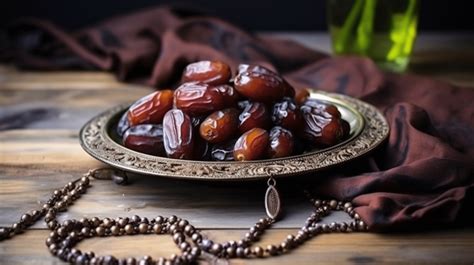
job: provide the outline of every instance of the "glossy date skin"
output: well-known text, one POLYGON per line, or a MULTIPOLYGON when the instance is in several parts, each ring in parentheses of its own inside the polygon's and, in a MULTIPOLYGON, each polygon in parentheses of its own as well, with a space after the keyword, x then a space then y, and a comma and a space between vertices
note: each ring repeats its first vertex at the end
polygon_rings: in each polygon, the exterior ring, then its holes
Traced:
POLYGON ((182 111, 178 109, 172 109, 165 114, 163 121, 163 138, 164 146, 167 156, 171 158, 184 159, 193 159, 194 138, 193 140, 194 133, 193 126, 191 118, 182 111))
POLYGON ((295 89, 295 93, 294 97, 296 104, 300 106, 304 104, 310 96, 310 94, 308 90, 304 88, 298 88, 300 89, 295 89))
POLYGON ((204 83, 212 85, 219 85, 228 83, 230 79, 231 75, 231 71, 230 67, 226 64, 220 61, 200 61, 195 63, 189 64, 185 69, 183 73, 183 78, 182 78, 184 82, 198 81, 204 83))
POLYGON ((128 120, 129 110, 134 108, 143 102, 149 100, 153 97, 153 93, 141 98, 133 103, 129 108, 121 117, 118 123, 117 128, 117 133, 119 136, 123 136, 123 135, 128 128, 130 128, 130 124, 128 120))
POLYGON ((243 66, 239 68, 239 73, 234 80, 234 85, 237 91, 244 96, 254 101, 266 103, 270 103, 280 99, 288 93, 288 83, 275 73, 265 68, 258 66, 259 67, 247 66, 243 66))
POLYGON ((307 109, 308 106, 314 109, 316 109, 322 113, 325 112, 329 113, 332 117, 337 118, 341 118, 341 115, 339 111, 335 105, 322 103, 321 101, 314 99, 307 99, 303 104, 302 109, 307 109))
POLYGON ((225 106, 226 99, 223 95, 221 91, 215 87, 201 82, 189 82, 183 84, 175 90, 174 95, 174 106, 189 115, 193 116, 197 116, 211 113, 212 112, 221 109, 225 106))
POLYGON ((214 88, 221 94, 225 107, 232 107, 237 106, 238 100, 239 102, 240 97, 238 93, 235 89, 235 88, 229 85, 225 84, 223 85, 219 85, 214 88))
POLYGON ((337 144, 344 138, 344 131, 339 112, 335 106, 321 103, 317 101, 312 101, 310 102, 306 101, 304 105, 300 108, 303 114, 305 125, 303 133, 303 137, 305 138, 318 147, 325 147, 337 144))
POLYGON ((123 142, 124 146, 133 150, 139 152, 152 155, 161 156, 165 156, 166 154, 164 149, 163 138, 163 126, 156 124, 141 124, 129 128, 123 135, 123 142))
POLYGON ((200 136, 205 140, 210 143, 220 143, 228 140, 233 137, 238 130, 239 122, 239 118, 238 120, 239 113, 236 109, 232 108, 221 110, 214 112, 207 117, 200 125, 200 136))
POLYGON ((292 155, 294 148, 293 134, 288 130, 278 126, 271 128, 269 135, 269 140, 270 142, 268 150, 268 158, 278 158, 292 155))
POLYGON ((254 102, 247 105, 239 116, 239 120, 240 122, 239 126, 239 130, 242 134, 252 129, 257 127, 261 128, 266 129, 271 127, 271 119, 270 114, 265 105, 259 102, 254 102))
POLYGON ((126 130, 128 130, 130 127, 130 125, 128 121, 128 111, 126 111, 121 117, 118 122, 116 131, 119 136, 122 138, 126 130))
POLYGON ((286 97, 280 101, 274 104, 272 116, 272 120, 275 124, 296 132, 299 132, 302 128, 304 124, 303 116, 301 114, 299 108, 291 98, 286 97))
POLYGON ((161 123, 166 112, 172 108, 173 104, 173 91, 169 90, 160 90, 162 91, 157 91, 139 100, 129 108, 128 114, 128 122, 130 126, 134 126, 140 124, 156 124, 161 123))
POLYGON ((182 75, 182 84, 174 91, 167 90, 159 91, 142 98, 133 104, 118 122, 116 131, 127 147, 144 153, 156 155, 165 155, 172 158, 202 160, 227 161, 236 161, 286 157, 337 144, 350 136, 350 124, 341 118, 341 114, 336 106, 312 98, 308 90, 300 88, 296 90, 278 73, 264 66, 243 64, 239 65, 237 75, 233 77, 229 66, 219 61, 202 61, 188 65, 182 75), (158 129, 151 129, 161 124, 161 139, 158 129), (162 149, 156 148, 161 140, 162 149), (131 131, 124 135, 127 130, 131 131))
POLYGON ((284 88, 283 90, 284 90, 283 94, 285 97, 289 97, 293 98, 295 95, 295 89, 282 77, 275 72, 265 67, 257 65, 241 64, 238 67, 238 74, 244 73, 246 71, 267 75, 270 75, 275 76, 281 79, 282 84, 284 88))
POLYGON ((215 161, 234 161, 234 148, 236 140, 235 138, 224 143, 214 145, 212 148, 211 153, 211 159, 215 161))
POLYGON ((269 143, 269 135, 267 131, 263 129, 259 128, 255 128, 246 132, 239 137, 235 144, 234 149, 234 159, 237 161, 242 161, 262 159, 265 157, 269 143))
POLYGON ((239 110, 243 111, 247 106, 251 104, 251 101, 247 100, 241 100, 243 101, 238 101, 237 106, 239 110))

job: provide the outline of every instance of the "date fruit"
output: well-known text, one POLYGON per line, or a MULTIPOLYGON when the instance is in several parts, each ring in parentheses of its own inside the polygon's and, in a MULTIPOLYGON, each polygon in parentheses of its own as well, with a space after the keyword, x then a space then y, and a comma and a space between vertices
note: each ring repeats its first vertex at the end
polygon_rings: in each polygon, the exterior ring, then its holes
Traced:
POLYGON ((235 144, 234 149, 234 159, 238 161, 255 160, 264 158, 269 144, 269 135, 267 131, 263 129, 259 128, 255 128, 246 132, 238 138, 235 144))
POLYGON ((128 121, 131 127, 140 124, 154 124, 161 123, 166 112, 172 108, 173 104, 173 91, 169 90, 161 90, 146 96, 138 101, 129 108, 128 115, 128 121))
POLYGON ((254 102, 247 105, 239 116, 239 122, 240 120, 239 128, 239 132, 243 133, 251 129, 259 127, 260 128, 267 129, 271 127, 271 120, 270 115, 265 105, 259 102, 254 102))
POLYGON ((124 134, 126 130, 128 130, 130 127, 130 125, 128 121, 128 111, 121 116, 121 117, 117 125, 117 127, 116 131, 119 136, 123 137, 124 134))
POLYGON ((163 121, 163 138, 164 146, 167 156, 172 158, 185 159, 192 159, 193 155, 193 127, 191 118, 187 115, 181 110, 177 109, 170 109, 165 115, 163 121))
POLYGON ((272 121, 277 125, 279 125, 285 128, 296 132, 300 131, 304 123, 303 118, 298 107, 291 98, 285 97, 283 100, 274 104, 273 109, 272 121))
POLYGON ((234 161, 234 157, 233 155, 236 139, 232 139, 224 143, 214 145, 212 148, 211 153, 211 159, 215 161, 234 161))
POLYGON ((247 71, 259 73, 268 74, 275 74, 275 72, 265 67, 260 65, 248 64, 239 64, 238 69, 237 75, 247 71))
POLYGON ((317 144, 325 147, 334 145, 340 142, 344 139, 344 130, 340 119, 333 119, 332 121, 322 128, 321 138, 317 139, 317 144))
POLYGON ((164 148, 163 139, 163 126, 154 124, 141 124, 129 128, 123 135, 123 142, 124 146, 133 150, 139 152, 152 155, 162 156, 166 155, 164 148))
POLYGON ((211 152, 211 145, 206 141, 198 137, 196 137, 194 142, 193 155, 193 159, 198 160, 204 161, 206 160, 210 160, 211 152))
POLYGON ((204 121, 207 116, 205 115, 203 116, 197 116, 191 117, 191 119, 193 127, 194 128, 198 131, 201 123, 203 122, 201 121, 204 121))
POLYGON ((309 99, 305 101, 302 108, 307 108, 304 106, 308 106, 312 108, 317 109, 322 113, 328 113, 331 115, 327 117, 341 118, 341 115, 338 109, 335 105, 330 104, 326 104, 314 99, 309 99))
POLYGON ((220 85, 215 87, 220 93, 222 96, 224 103, 226 107, 232 107, 236 106, 240 97, 237 91, 231 86, 226 84, 224 85, 220 85))
POLYGON ((183 81, 186 82, 194 81, 198 81, 212 85, 219 85, 223 84, 228 83, 231 76, 231 71, 230 67, 226 64, 220 61, 200 61, 195 63, 189 64, 185 69, 183 73, 183 81))
POLYGON ((153 93, 135 102, 119 120, 115 132, 122 137, 123 145, 131 149, 148 154, 167 156, 171 158, 222 161, 236 161, 285 157, 337 144, 350 136, 350 124, 342 118, 337 104, 332 105, 324 101, 313 99, 307 89, 293 88, 285 78, 272 68, 250 64, 242 64, 238 66, 237 74, 233 78, 231 68, 221 61, 206 60, 190 64, 183 70, 182 83, 175 91, 164 90, 153 93))
POLYGON ((259 67, 257 72, 254 68, 256 67, 248 67, 248 69, 239 73, 234 80, 234 85, 237 91, 242 95, 254 101, 262 102, 266 103, 270 103, 280 99, 284 96, 287 89, 286 84, 282 78, 275 73, 263 67, 259 67))
POLYGON ((214 112, 207 117, 200 125, 200 134, 203 139, 211 143, 218 143, 223 142, 229 139, 238 131, 239 121, 238 117, 240 113, 235 109, 230 108, 221 110, 214 112))
POLYGON ((237 106, 240 110, 244 110, 247 106, 251 104, 251 101, 247 100, 241 100, 243 101, 239 101, 237 104, 237 106))
POLYGON ((315 101, 306 101, 304 105, 300 108, 303 114, 305 122, 305 127, 303 132, 303 136, 317 146, 324 147, 336 144, 342 140, 344 135, 344 130, 340 120, 340 114, 336 107, 332 105, 328 105, 315 101))
POLYGON ((278 158, 288 156, 290 156, 293 152, 294 147, 293 134, 288 130, 278 126, 271 128, 269 135, 270 141, 268 152, 268 158, 278 158))
POLYGON ((300 88, 295 90, 295 94, 294 97, 296 104, 300 105, 300 106, 304 104, 305 100, 306 102, 310 95, 310 94, 308 90, 304 88, 300 88))
POLYGON ((240 74, 246 71, 268 75, 275 75, 280 78, 283 84, 284 90, 284 96, 293 98, 295 95, 295 89, 282 77, 278 75, 278 74, 271 70, 262 66, 256 65, 240 64, 238 67, 238 74, 240 74))
POLYGON ((294 88, 284 79, 282 78, 283 79, 284 91, 284 96, 287 97, 293 98, 295 97, 295 93, 296 93, 294 88))
POLYGON ((175 90, 174 95, 174 104, 176 108, 180 109, 184 112, 189 115, 196 116, 210 113, 217 110, 222 109, 225 105, 225 99, 220 91, 216 87, 200 82, 189 82, 183 84, 175 90))
POLYGON ((345 139, 349 137, 350 135, 350 125, 346 120, 342 119, 341 118, 341 123, 343 131, 343 136, 344 134, 343 138, 345 139))

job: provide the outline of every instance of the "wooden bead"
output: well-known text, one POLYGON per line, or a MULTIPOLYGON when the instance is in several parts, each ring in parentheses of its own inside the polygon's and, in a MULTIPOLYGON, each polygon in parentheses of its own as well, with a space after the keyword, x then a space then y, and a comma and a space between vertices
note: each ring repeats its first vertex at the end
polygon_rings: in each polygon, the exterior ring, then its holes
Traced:
POLYGON ((120 231, 120 228, 117 226, 112 226, 110 229, 112 235, 116 236, 119 235, 120 231))
POLYGON ((171 224, 175 223, 177 221, 177 217, 174 215, 173 215, 168 218, 168 222, 171 224))
POLYGON ((128 224, 124 227, 125 233, 129 235, 134 234, 134 227, 130 224, 128 224))
POLYGON ((138 215, 134 215, 133 217, 132 215, 131 221, 137 223, 141 221, 141 219, 138 215))
POLYGON ((202 236, 200 234, 196 233, 194 233, 191 237, 191 238, 193 241, 198 243, 202 241, 202 236))
POLYGON ((90 228, 86 227, 83 227, 81 230, 81 234, 85 236, 85 237, 89 237, 90 235, 90 228))
POLYGON ((30 214, 26 214, 22 215, 20 220, 25 223, 28 224, 32 221, 32 218, 30 214))
POLYGON ((184 234, 177 232, 179 233, 174 233, 173 236, 173 241, 177 244, 179 244, 185 240, 184 236, 182 235, 184 234))
POLYGON ((188 243, 185 241, 184 241, 180 243, 179 246, 181 250, 185 251, 189 249, 190 247, 189 243, 188 243))
POLYGON ((157 216, 155 219, 155 223, 160 224, 164 222, 164 218, 161 216, 157 216))
POLYGON ((126 262, 127 265, 136 265, 137 263, 135 258, 131 257, 127 259, 126 262))
POLYGON ((211 252, 215 254, 219 253, 222 249, 222 248, 221 244, 215 243, 214 243, 211 248, 211 252))
POLYGON ((237 247, 235 252, 236 256, 240 258, 244 257, 244 248, 242 247, 237 247))
POLYGON ((257 257, 263 257, 264 253, 263 247, 262 249, 260 246, 258 246, 253 249, 253 254, 257 257))
POLYGON ((266 249, 267 252, 271 255, 276 255, 277 253, 277 247, 274 245, 268 245, 266 249))
POLYGON ((105 234, 105 228, 100 226, 95 229, 97 235, 100 236, 104 236, 105 234))
POLYGON ((102 222, 103 226, 107 228, 110 228, 113 224, 112 220, 108 218, 104 218, 102 222))
POLYGON ((120 227, 124 227, 128 224, 129 220, 129 218, 121 218, 120 220, 119 218, 118 224, 120 227))
POLYGON ((148 224, 144 223, 141 223, 138 228, 139 232, 143 234, 147 233, 148 229, 148 224))
POLYGON ((154 224, 152 230, 153 228, 153 232, 157 234, 160 234, 162 230, 162 226, 159 224, 154 224))
POLYGON ((234 246, 230 246, 226 248, 226 253, 230 259, 231 258, 234 257, 236 253, 236 248, 234 246))
POLYGON ((178 223, 178 227, 183 228, 187 225, 188 225, 188 221, 186 220, 180 220, 178 223))

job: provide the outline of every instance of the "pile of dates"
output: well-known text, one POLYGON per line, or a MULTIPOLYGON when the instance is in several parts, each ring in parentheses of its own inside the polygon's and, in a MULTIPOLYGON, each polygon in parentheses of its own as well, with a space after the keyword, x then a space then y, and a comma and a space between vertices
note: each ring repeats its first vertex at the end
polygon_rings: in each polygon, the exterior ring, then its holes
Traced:
POLYGON ((336 106, 311 99, 307 91, 302 89, 297 91, 278 74, 264 67, 256 65, 239 65, 237 73, 233 78, 230 66, 218 61, 201 61, 187 65, 182 76, 182 84, 174 90, 163 90, 157 91, 140 99, 131 106, 120 119, 116 132, 122 137, 123 145, 133 150, 148 154, 180 159, 227 161, 241 161, 284 157, 334 145, 348 137, 350 130, 348 122, 342 119, 336 106))

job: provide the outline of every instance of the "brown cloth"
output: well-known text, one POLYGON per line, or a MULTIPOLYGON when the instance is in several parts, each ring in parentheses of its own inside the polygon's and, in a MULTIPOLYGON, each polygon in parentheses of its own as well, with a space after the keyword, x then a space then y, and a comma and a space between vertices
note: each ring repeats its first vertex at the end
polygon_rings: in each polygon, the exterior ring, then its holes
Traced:
POLYGON ((474 206, 474 89, 458 87, 445 83, 411 75, 401 75, 381 72, 370 60, 357 57, 330 57, 303 47, 291 41, 258 38, 216 18, 200 16, 187 11, 169 8, 155 8, 125 16, 114 18, 75 33, 68 33, 46 21, 34 20, 22 20, 10 26, 4 37, 0 58, 13 60, 19 66, 37 69, 96 69, 114 71, 121 80, 146 83, 158 87, 172 86, 179 78, 183 67, 188 63, 205 59, 221 60, 232 66, 234 70, 238 63, 260 63, 278 70, 296 87, 313 87, 356 97, 375 105, 385 113, 391 127, 389 140, 370 156, 333 172, 326 178, 319 178, 315 190, 320 195, 343 200, 353 200, 357 211, 373 231, 415 228, 437 226, 446 223, 467 223, 472 220, 470 213, 474 206))

